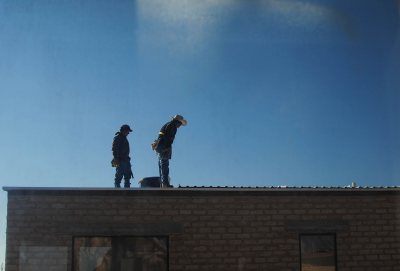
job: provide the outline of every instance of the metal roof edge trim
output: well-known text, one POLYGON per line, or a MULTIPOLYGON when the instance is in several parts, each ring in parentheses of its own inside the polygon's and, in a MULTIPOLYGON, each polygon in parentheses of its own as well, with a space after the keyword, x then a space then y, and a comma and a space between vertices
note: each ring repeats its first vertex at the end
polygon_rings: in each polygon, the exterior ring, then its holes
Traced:
POLYGON ((187 187, 165 188, 141 188, 137 187, 133 188, 124 188, 102 187, 15 187, 5 186, 1 188, 6 192, 17 191, 42 191, 40 192, 61 191, 126 191, 124 192, 133 191, 201 191, 208 192, 217 191, 226 192, 230 191, 245 192, 271 192, 275 191, 296 192, 306 191, 311 192, 313 191, 318 192, 343 192, 347 191, 351 192, 364 191, 374 192, 389 191, 393 191, 400 192, 400 186, 380 187, 331 187, 260 187, 187 187))

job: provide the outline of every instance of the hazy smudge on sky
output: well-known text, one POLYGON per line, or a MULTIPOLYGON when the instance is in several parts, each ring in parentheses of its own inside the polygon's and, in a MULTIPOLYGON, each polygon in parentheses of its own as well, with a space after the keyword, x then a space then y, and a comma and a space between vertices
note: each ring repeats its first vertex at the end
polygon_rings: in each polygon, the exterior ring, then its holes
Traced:
POLYGON ((317 28, 327 28, 331 26, 341 29, 352 38, 356 37, 354 30, 354 27, 351 23, 349 18, 342 12, 336 8, 321 4, 317 4, 305 1, 274 0, 271 0, 263 2, 266 9, 270 9, 275 13, 280 16, 282 23, 294 28, 300 28, 303 30, 313 31, 317 28))
POLYGON ((138 12, 148 23, 150 27, 156 21, 163 22, 166 31, 148 32, 141 32, 138 38, 140 44, 152 44, 157 47, 160 42, 172 51, 191 53, 204 48, 208 43, 218 39, 221 29, 234 20, 241 16, 240 12, 244 10, 252 12, 254 17, 243 21, 238 27, 259 33, 257 35, 241 37, 248 41, 257 39, 274 43, 292 43, 306 40, 310 43, 332 42, 332 32, 341 32, 353 40, 357 37, 354 25, 348 17, 337 8, 322 4, 317 4, 307 1, 272 0, 260 1, 252 1, 250 6, 248 1, 217 0, 201 1, 176 0, 170 1, 156 0, 152 1, 139 1, 137 6, 138 12), (280 31, 267 34, 271 29, 271 25, 280 26, 280 31), (173 31, 182 27, 186 31, 173 31), (281 33, 291 33, 289 35, 281 33))

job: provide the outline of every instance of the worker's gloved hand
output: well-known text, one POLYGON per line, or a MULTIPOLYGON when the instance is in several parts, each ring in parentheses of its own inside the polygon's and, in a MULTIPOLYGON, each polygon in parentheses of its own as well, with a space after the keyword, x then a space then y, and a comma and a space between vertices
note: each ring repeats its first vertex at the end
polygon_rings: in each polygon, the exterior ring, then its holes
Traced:
POLYGON ((112 167, 118 167, 120 163, 118 159, 114 158, 115 159, 112 159, 111 163, 112 167))

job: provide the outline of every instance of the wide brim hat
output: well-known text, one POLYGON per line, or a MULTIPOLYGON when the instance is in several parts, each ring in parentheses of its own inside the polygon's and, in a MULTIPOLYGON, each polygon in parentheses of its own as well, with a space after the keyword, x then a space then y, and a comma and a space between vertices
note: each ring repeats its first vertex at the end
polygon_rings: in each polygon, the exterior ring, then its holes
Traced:
POLYGON ((184 119, 184 117, 178 114, 174 116, 172 116, 173 121, 174 120, 178 120, 183 126, 186 126, 188 122, 186 122, 188 121, 184 119))

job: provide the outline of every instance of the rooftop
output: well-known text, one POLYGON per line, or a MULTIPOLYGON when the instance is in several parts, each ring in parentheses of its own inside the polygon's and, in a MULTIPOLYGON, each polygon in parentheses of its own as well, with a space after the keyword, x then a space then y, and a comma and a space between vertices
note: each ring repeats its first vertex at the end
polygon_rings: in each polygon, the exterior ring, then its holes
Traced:
POLYGON ((400 186, 334 186, 186 186, 178 185, 178 187, 170 188, 146 188, 138 187, 124 188, 102 187, 15 187, 7 186, 3 187, 3 191, 24 190, 150 190, 169 190, 173 189, 186 190, 197 190, 201 189, 212 190, 216 189, 221 190, 400 190, 400 186))

